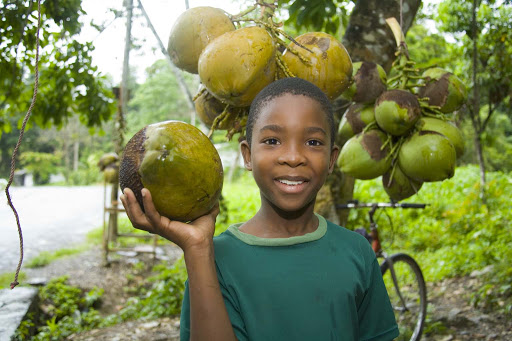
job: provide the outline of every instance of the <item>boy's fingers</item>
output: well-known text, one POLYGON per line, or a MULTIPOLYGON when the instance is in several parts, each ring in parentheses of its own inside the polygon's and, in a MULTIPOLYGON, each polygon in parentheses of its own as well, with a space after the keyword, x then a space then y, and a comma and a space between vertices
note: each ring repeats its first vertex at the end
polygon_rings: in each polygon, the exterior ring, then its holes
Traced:
POLYGON ((120 198, 122 202, 128 216, 134 227, 140 229, 153 233, 151 226, 146 216, 142 210, 133 192, 129 188, 125 188, 120 198))

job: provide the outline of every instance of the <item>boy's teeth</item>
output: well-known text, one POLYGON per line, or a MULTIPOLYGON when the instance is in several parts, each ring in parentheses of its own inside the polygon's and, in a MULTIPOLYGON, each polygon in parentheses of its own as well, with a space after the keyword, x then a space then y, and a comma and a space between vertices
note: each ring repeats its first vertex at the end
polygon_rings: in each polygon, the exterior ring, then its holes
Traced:
POLYGON ((293 181, 282 179, 278 180, 282 183, 283 183, 287 185, 298 185, 303 183, 303 181, 293 181))

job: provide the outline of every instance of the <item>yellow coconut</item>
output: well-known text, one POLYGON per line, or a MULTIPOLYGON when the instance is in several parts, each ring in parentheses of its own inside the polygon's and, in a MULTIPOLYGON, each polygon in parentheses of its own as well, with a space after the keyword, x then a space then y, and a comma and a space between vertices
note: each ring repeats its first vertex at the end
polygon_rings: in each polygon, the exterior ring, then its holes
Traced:
POLYGON ((287 66, 294 76, 310 81, 324 91, 328 97, 332 100, 336 99, 341 93, 347 89, 350 84, 352 76, 352 64, 351 59, 347 51, 341 42, 331 35, 321 32, 311 32, 298 36, 295 40, 300 44, 307 48, 307 50, 291 42, 287 49, 283 55, 283 59, 287 66), (302 61, 292 50, 302 55, 308 62, 302 61))
POLYGON ((223 102, 239 107, 249 106, 256 94, 275 79, 276 65, 275 56, 276 50, 271 36, 264 28, 253 26, 226 33, 216 39, 205 48, 199 59, 199 73, 200 79, 210 93, 223 102))
POLYGON ((181 69, 191 73, 198 74, 198 63, 199 57, 204 48, 213 40, 217 37, 227 32, 236 30, 228 15, 222 9, 210 7, 195 7, 186 11, 178 17, 171 31, 168 43, 168 52, 174 64, 181 69))

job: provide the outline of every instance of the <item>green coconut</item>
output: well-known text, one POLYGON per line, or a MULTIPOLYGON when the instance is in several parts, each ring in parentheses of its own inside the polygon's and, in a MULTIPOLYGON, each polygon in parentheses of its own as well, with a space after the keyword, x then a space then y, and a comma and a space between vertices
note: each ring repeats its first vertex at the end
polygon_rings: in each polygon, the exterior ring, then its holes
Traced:
POLYGON ((429 105, 438 106, 443 113, 450 113, 458 109, 463 105, 467 98, 467 90, 463 82, 455 75, 441 68, 430 68, 423 73, 423 77, 425 78, 425 83, 418 91, 420 96, 429 98, 429 105))
MULTIPOLYGON (((350 84, 352 76, 352 63, 349 55, 343 44, 331 35, 321 32, 309 32, 294 38, 297 42, 309 50, 302 48, 291 42, 283 55, 283 59, 288 68, 294 76, 307 80, 316 85, 332 100, 336 99, 350 84), (307 64, 299 58, 296 53, 301 54, 308 62, 307 64)), ((279 77, 285 77, 281 73, 279 77)))
POLYGON ((386 91, 380 95, 375 104, 375 118, 377 123, 381 129, 395 136, 401 136, 407 134, 415 124, 421 115, 421 108, 418 100, 415 95, 408 91, 395 89, 393 90, 386 91))
POLYGON ((363 131, 366 126, 375 121, 374 109, 373 105, 366 105, 358 103, 352 103, 346 111, 343 116, 340 122, 338 132, 338 142, 341 146, 353 136, 363 131))
POLYGON ((382 148, 387 139, 387 135, 382 131, 375 129, 367 132, 358 134, 348 140, 342 148, 337 163, 341 171, 357 179, 365 180, 375 178, 384 174, 390 168, 391 162, 389 155, 389 150, 388 146, 382 148))
POLYGON ((275 56, 276 50, 271 36, 264 28, 253 26, 226 33, 216 39, 205 48, 199 59, 199 73, 200 79, 210 93, 221 101, 239 107, 249 106, 256 95, 267 85, 275 80, 276 64, 275 56))
POLYGON ((353 63, 353 75, 354 73, 353 81, 349 88, 343 93, 343 97, 348 100, 360 103, 373 103, 387 88, 387 76, 385 70, 379 65, 373 62, 363 61, 365 62, 357 62, 353 63))
POLYGON ((398 165, 406 176, 417 181, 424 182, 429 182, 440 181, 453 177, 456 163, 456 151, 450 140, 443 135, 439 133, 431 131, 420 131, 411 135, 402 145, 398 155, 398 165))
POLYGON ((457 158, 461 157, 464 152, 464 141, 461 133, 459 129, 451 122, 438 119, 430 117, 423 117, 418 121, 417 126, 421 131, 432 131, 437 132, 445 136, 451 142, 455 149, 457 158))
POLYGON ((206 7, 195 7, 187 10, 179 16, 172 27, 168 43, 168 52, 174 64, 179 68, 188 72, 198 74, 198 61, 201 53, 206 46, 217 37, 227 32, 234 31, 235 27, 228 16, 221 8, 206 7))
POLYGON ((167 121, 149 125, 143 128, 130 139, 125 148, 120 167, 120 186, 122 190, 127 187, 133 190, 138 201, 143 209, 141 192, 142 187, 149 189, 157 211, 170 219, 187 222, 195 219, 211 210, 218 200, 221 193, 223 181, 223 170, 221 160, 217 151, 211 142, 200 130, 189 124, 178 121, 167 121))
POLYGON ((388 195, 391 200, 396 201, 400 201, 408 198, 412 196, 418 192, 422 186, 422 182, 417 181, 409 178, 403 173, 399 166, 395 166, 394 169, 390 168, 382 177, 382 181, 383 187, 385 191, 388 195))

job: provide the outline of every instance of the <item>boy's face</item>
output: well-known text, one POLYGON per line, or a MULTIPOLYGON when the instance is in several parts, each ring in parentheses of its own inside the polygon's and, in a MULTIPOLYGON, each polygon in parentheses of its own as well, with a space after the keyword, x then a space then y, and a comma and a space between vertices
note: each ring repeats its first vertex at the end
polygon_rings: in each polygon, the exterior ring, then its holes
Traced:
POLYGON ((262 205, 268 203, 286 212, 294 212, 314 204, 317 193, 326 180, 327 175, 332 172, 339 150, 337 146, 331 147, 330 129, 326 115, 318 102, 306 96, 285 94, 272 100, 263 107, 253 127, 251 146, 245 140, 240 144, 246 168, 252 171, 255 180, 260 190, 262 199, 262 205))

